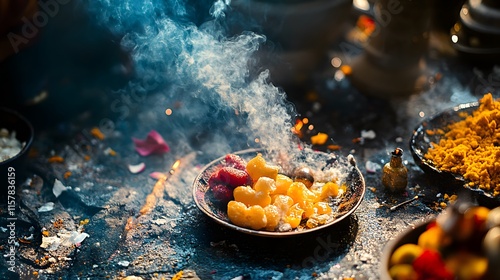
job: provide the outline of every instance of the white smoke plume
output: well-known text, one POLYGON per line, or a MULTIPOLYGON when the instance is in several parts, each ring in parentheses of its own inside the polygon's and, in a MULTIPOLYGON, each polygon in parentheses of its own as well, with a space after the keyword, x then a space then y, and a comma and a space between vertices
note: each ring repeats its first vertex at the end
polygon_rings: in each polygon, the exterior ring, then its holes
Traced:
POLYGON ((295 140, 291 130, 293 123, 294 108, 286 99, 286 94, 269 82, 269 73, 266 69, 254 76, 251 68, 255 59, 254 54, 265 40, 265 36, 251 32, 228 36, 225 13, 230 12, 229 1, 218 0, 214 3, 201 4, 197 2, 174 0, 124 0, 120 1, 101 0, 88 2, 88 8, 100 23, 120 37, 122 47, 132 54, 134 69, 137 79, 148 79, 161 86, 154 89, 167 99, 174 98, 183 101, 185 117, 190 119, 191 123, 201 122, 217 115, 219 111, 232 112, 245 121, 220 120, 228 126, 235 126, 229 130, 237 131, 249 138, 244 140, 250 143, 257 139, 262 146, 271 151, 284 150, 291 151, 295 140))

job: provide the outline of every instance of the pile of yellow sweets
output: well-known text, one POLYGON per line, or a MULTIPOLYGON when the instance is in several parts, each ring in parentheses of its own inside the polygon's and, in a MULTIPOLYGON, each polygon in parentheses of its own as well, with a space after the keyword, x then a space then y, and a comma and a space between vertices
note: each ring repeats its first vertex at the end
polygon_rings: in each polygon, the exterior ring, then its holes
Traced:
POLYGON ((259 154, 247 162, 246 170, 252 179, 252 186, 237 186, 233 192, 234 200, 228 201, 227 213, 231 222, 239 226, 256 230, 279 231, 287 231, 298 228, 305 224, 305 228, 313 228, 326 223, 332 220, 333 212, 330 206, 330 200, 342 194, 346 190, 344 185, 340 187, 337 183, 332 181, 323 183, 316 182, 308 187, 303 181, 293 179, 285 175, 278 173, 280 167, 267 164, 263 156, 259 154))
POLYGON ((425 155, 425 158, 432 161, 438 169, 454 173, 461 174, 468 183, 470 187, 477 187, 486 191, 497 197, 500 193, 500 101, 493 99, 492 94, 488 93, 480 99, 480 107, 470 115, 463 115, 464 119, 460 121, 450 124, 445 130, 437 130, 427 131, 428 135, 441 134, 442 137, 438 143, 434 143, 425 155))

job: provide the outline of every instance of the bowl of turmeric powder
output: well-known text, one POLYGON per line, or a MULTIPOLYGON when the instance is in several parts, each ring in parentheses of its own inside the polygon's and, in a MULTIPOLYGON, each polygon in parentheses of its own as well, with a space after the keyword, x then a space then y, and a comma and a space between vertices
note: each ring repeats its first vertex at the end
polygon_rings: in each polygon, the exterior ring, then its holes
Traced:
POLYGON ((251 149, 227 154, 213 161, 204 167, 193 182, 193 197, 196 204, 202 212, 219 224, 246 234, 267 237, 283 237, 312 232, 336 224, 354 212, 362 201, 365 191, 364 179, 353 159, 341 158, 333 154, 302 151, 299 159, 284 162, 262 149, 251 149))
POLYGON ((491 93, 487 93, 477 102, 462 104, 444 111, 423 121, 414 131, 410 143, 411 152, 415 161, 427 174, 436 175, 440 181, 451 187, 462 186, 480 196, 500 203, 500 99, 494 99, 491 93))

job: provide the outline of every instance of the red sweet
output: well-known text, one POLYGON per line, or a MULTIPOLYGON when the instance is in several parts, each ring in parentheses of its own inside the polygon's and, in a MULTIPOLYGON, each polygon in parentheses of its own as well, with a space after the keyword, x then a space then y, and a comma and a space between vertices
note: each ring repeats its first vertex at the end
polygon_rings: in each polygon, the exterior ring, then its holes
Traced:
POLYGON ((225 157, 225 166, 233 167, 240 170, 245 170, 246 168, 247 162, 239 156, 234 154, 227 154, 225 157))
POLYGON ((213 186, 221 184, 225 185, 233 189, 239 186, 243 186, 247 185, 251 183, 251 178, 248 173, 244 170, 237 169, 233 167, 225 166, 216 171, 210 176, 209 181, 209 186, 213 186))
POLYGON ((210 189, 213 194, 214 198, 219 202, 225 204, 226 204, 231 200, 233 199, 233 191, 228 187, 224 185, 219 185, 221 184, 213 186, 211 189, 210 189))
POLYGON ((223 167, 218 166, 218 167, 214 169, 210 175, 209 179, 208 180, 208 185, 211 187, 215 186, 221 183, 219 177, 219 173, 218 175, 219 170, 223 167))
POLYGON ((444 262, 441 257, 441 254, 437 251, 425 249, 422 254, 413 261, 413 267, 419 276, 419 280, 453 280, 454 278, 453 274, 447 269, 444 262))
POLYGON ((426 227, 427 230, 434 227, 438 226, 436 220, 435 222, 434 220, 430 222, 426 227))

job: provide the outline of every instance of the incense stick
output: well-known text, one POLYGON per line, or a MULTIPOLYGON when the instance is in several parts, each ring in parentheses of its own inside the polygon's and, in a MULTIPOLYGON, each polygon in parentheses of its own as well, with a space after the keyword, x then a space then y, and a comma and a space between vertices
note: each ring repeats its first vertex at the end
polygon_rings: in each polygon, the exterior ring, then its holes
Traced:
POLYGON ((411 199, 400 203, 394 206, 390 207, 390 210, 393 211, 397 210, 399 208, 416 200, 419 198, 418 195, 416 196, 411 199))

